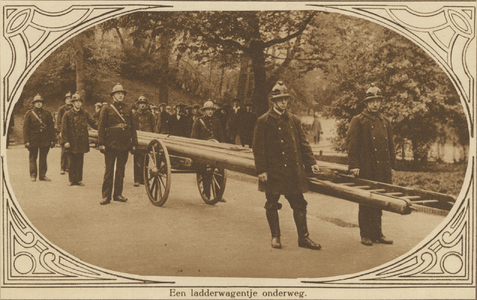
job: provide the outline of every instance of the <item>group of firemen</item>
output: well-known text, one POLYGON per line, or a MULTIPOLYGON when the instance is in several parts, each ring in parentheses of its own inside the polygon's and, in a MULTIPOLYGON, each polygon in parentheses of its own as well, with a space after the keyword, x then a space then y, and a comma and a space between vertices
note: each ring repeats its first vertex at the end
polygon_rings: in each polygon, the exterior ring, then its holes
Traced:
MULTIPOLYGON (((144 117, 149 114, 152 118, 152 129, 148 128, 144 131, 148 131, 186 137, 191 137, 193 124, 198 119, 205 116, 205 108, 198 105, 188 106, 181 103, 171 107, 162 102, 158 107, 152 104, 142 95, 132 109, 134 115, 138 112, 144 117)), ((219 141, 222 142, 252 147, 253 133, 257 115, 254 111, 252 103, 247 103, 243 106, 242 102, 238 98, 232 100, 232 105, 226 103, 224 104, 208 100, 207 105, 214 108, 213 117, 219 120, 224 137, 219 141)), ((100 106, 103 104, 97 103, 96 105, 100 106)))
MULTIPOLYGON (((34 97, 32 103, 34 107, 26 113, 24 121, 24 142, 29 151, 31 181, 51 181, 46 175, 48 151, 56 144, 55 127, 61 147, 61 174, 69 173, 69 185, 85 186, 82 182, 84 152, 89 152, 88 125, 98 130, 98 149, 104 154, 105 164, 101 205, 108 205, 111 201, 128 202, 127 198, 122 195, 125 167, 130 151, 134 156, 134 186, 144 184, 142 169, 144 154, 136 150, 138 143, 137 130, 162 133, 199 139, 247 145, 253 149, 256 171, 259 181, 259 190, 265 192, 266 199, 265 210, 272 237, 271 246, 277 249, 281 248, 278 212, 282 206, 278 201, 283 194, 292 208, 298 235, 298 246, 316 250, 322 247, 310 239, 307 227, 307 203, 303 196, 307 189, 306 169, 317 174, 320 170, 305 134, 299 117, 289 112, 288 108, 291 97, 285 85, 280 80, 273 88, 271 94, 272 107, 258 119, 248 104, 244 110, 239 99, 234 99, 232 107, 220 106, 210 100, 199 106, 188 107, 179 104, 172 108, 162 103, 156 110, 143 95, 139 97, 134 108, 124 102, 127 92, 119 82, 110 92, 111 102, 94 105, 96 113, 92 116, 82 108, 83 100, 78 93, 66 93, 64 106, 59 109, 55 126, 50 112, 42 108, 44 100, 39 94, 34 97), (36 163, 38 153, 40 157, 38 170, 36 163)), ((383 97, 379 88, 372 86, 361 103, 364 109, 362 113, 352 119, 347 138, 350 172, 358 177, 391 183, 395 160, 395 156, 391 124, 380 112, 383 97)), ((362 245, 370 246, 374 243, 393 244, 381 231, 381 210, 360 204, 358 217, 362 245)))

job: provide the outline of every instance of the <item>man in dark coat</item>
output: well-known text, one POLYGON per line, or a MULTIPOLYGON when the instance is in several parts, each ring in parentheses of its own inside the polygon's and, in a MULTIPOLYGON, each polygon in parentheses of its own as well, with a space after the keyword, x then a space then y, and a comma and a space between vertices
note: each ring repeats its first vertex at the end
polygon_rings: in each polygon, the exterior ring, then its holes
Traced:
POLYGON ((246 105, 246 109, 245 113, 243 117, 242 141, 243 146, 244 145, 248 145, 250 149, 252 147, 254 131, 255 124, 257 120, 257 115, 253 111, 253 107, 251 103, 247 103, 246 105))
MULTIPOLYGON (((362 113, 352 118, 347 135, 348 159, 350 172, 357 177, 387 183, 392 183, 392 171, 395 167, 395 150, 391 122, 383 116, 380 112, 383 97, 380 89, 373 85, 366 91, 366 96, 364 100, 365 108, 362 113)), ((363 245, 372 246, 373 242, 377 242, 392 245, 393 241, 388 239, 383 235, 381 223, 382 210, 372 207, 360 204, 358 218, 360 229, 361 241, 363 245)))
POLYGON ((61 133, 62 127, 62 121, 64 114, 68 111, 73 107, 72 102, 72 96, 71 92, 68 92, 65 96, 65 104, 59 108, 56 119, 56 122, 55 126, 57 133, 59 137, 59 141, 61 148, 60 169, 60 174, 63 175, 67 172, 69 168, 68 165, 69 164, 68 159, 69 155, 65 154, 65 148, 61 145, 65 144, 62 141, 61 133))
MULTIPOLYGON (((148 132, 153 132, 154 126, 154 116, 150 111, 146 109, 148 104, 147 99, 143 96, 138 97, 137 105, 138 109, 133 117, 135 122, 136 130, 148 132)), ((144 157, 144 153, 137 151, 134 154, 134 186, 138 187, 140 184, 144 184, 143 171, 144 157)))
POLYGON ((253 146, 253 151, 255 159, 255 166, 259 179, 259 190, 265 192, 267 200, 265 206, 267 219, 270 227, 272 238, 271 244, 273 248, 281 248, 278 210, 283 206, 279 202, 280 195, 284 195, 293 210, 293 214, 298 234, 298 246, 316 250, 321 249, 320 245, 315 243, 310 239, 307 226, 306 211, 307 203, 302 194, 308 191, 307 181, 305 173, 305 166, 315 173, 319 172, 314 155, 302 129, 301 123, 298 117, 286 111, 290 97, 284 84, 279 80, 272 91, 272 97, 273 107, 266 113, 258 118, 254 133, 253 146))
POLYGON ((47 157, 50 147, 53 148, 56 144, 55 130, 51 113, 42 108, 44 100, 38 93, 32 101, 34 108, 28 111, 24 117, 23 128, 24 145, 29 151, 29 165, 31 181, 36 181, 37 175, 40 181, 52 181, 46 176, 47 168, 47 157), (38 152, 39 154, 39 158, 38 169, 37 164, 38 152))
POLYGON ((131 108, 123 102, 124 98, 127 93, 119 83, 113 89, 110 95, 113 99, 113 103, 109 105, 103 105, 100 115, 98 126, 98 139, 99 149, 105 156, 105 173, 102 188, 102 199, 101 205, 105 205, 110 203, 112 194, 114 201, 125 202, 128 200, 122 195, 123 187, 123 182, 125 171, 125 166, 128 159, 128 151, 134 152, 138 142, 137 135, 131 108), (113 191, 113 178, 114 180, 114 194, 113 191))
POLYGON ((161 103, 159 106, 159 110, 156 122, 156 127, 155 132, 160 133, 166 133, 168 129, 168 123, 170 116, 170 115, 166 110, 166 105, 165 103, 161 103))
POLYGON ((240 144, 244 147, 243 138, 243 127, 245 111, 240 105, 240 99, 233 99, 233 105, 228 114, 227 118, 226 129, 229 140, 228 142, 232 144, 240 144))
POLYGON ((170 116, 170 118, 168 124, 168 133, 171 135, 185 137, 190 137, 190 130, 186 129, 188 124, 187 119, 184 115, 185 111, 182 109, 186 106, 184 105, 180 104, 175 107, 176 113, 170 116))
POLYGON ((82 182, 83 176, 84 153, 89 152, 89 145, 88 124, 95 129, 97 128, 97 121, 86 111, 82 107, 83 101, 79 94, 75 93, 72 98, 73 108, 67 111, 63 116, 61 132, 63 146, 68 156, 69 164, 69 186, 75 185, 84 186, 82 182))

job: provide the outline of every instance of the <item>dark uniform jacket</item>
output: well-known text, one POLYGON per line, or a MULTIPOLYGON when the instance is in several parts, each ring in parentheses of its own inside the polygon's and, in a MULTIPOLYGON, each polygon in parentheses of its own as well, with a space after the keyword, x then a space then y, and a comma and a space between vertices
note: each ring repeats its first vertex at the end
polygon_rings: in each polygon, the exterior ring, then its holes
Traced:
POLYGON ((257 175, 267 171, 268 178, 267 182, 259 182, 259 190, 272 193, 287 194, 303 193, 308 191, 307 181, 305 173, 305 167, 309 168, 316 163, 314 155, 302 129, 301 122, 298 117, 286 111, 281 116, 272 108, 266 113, 258 118, 254 133, 253 146, 253 151, 255 159, 255 167, 257 175))
POLYGON ((165 111, 163 111, 158 114, 158 115, 156 132, 161 133, 166 133, 168 130, 168 122, 170 118, 171 115, 167 112, 165 111))
POLYGON ((98 126, 98 144, 106 146, 106 150, 112 150, 127 151, 131 150, 132 146, 136 146, 138 142, 136 130, 132 115, 132 109, 124 103, 116 101, 112 104, 103 106, 101 110, 98 126), (122 117, 122 119, 112 107, 113 105, 122 117))
POLYGON ((57 132, 61 132, 62 128, 62 119, 65 113, 71 109, 74 106, 70 104, 70 105, 65 104, 61 106, 58 111, 56 121, 55 128, 57 132))
POLYGON ((24 143, 30 143, 30 147, 35 148, 39 148, 48 147, 56 140, 54 127, 53 120, 52 116, 50 112, 43 109, 34 108, 28 111, 24 117, 23 130, 24 143), (40 120, 33 114, 33 110, 34 111, 40 120))
POLYGON ((154 132, 154 115, 149 111, 142 111, 138 110, 134 115, 134 118, 136 129, 137 130, 149 132, 154 132))
POLYGON ((240 108, 236 111, 232 108, 229 112, 227 117, 226 128, 227 131, 230 137, 233 138, 237 135, 241 135, 242 134, 245 111, 244 109, 240 108))
POLYGON ((72 109, 68 110, 63 116, 61 132, 62 138, 62 144, 69 143, 70 147, 65 149, 66 152, 75 153, 84 153, 89 152, 89 145, 88 124, 95 129, 97 128, 97 122, 88 112, 81 108, 79 111, 72 109))
POLYGON ((243 138, 244 138, 248 141, 253 139, 253 135, 255 124, 257 120, 257 115, 253 112, 245 112, 243 118, 243 138))
POLYGON ((351 121, 347 136, 348 157, 349 169, 360 168, 359 177, 362 178, 388 183, 392 183, 392 173, 391 169, 395 169, 395 150, 392 129, 390 121, 384 117, 380 113, 374 114, 366 111, 354 117, 351 121))
POLYGON ((170 118, 168 122, 168 133, 171 135, 186 137, 191 137, 187 135, 188 132, 190 133, 190 130, 188 131, 187 126, 188 125, 186 116, 181 116, 180 119, 177 119, 177 115, 175 114, 170 116, 170 118))
POLYGON ((224 137, 222 129, 220 122, 217 118, 205 116, 200 118, 195 121, 192 127, 192 131, 191 136, 192 138, 205 140, 214 139, 220 142, 224 142, 224 137))

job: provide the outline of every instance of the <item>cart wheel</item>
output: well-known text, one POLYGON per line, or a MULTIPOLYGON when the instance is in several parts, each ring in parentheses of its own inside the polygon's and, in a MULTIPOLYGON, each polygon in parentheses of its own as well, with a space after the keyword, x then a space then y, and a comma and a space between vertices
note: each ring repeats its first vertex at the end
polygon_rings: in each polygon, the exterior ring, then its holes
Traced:
POLYGON ((153 205, 158 206, 162 206, 166 201, 170 191, 171 164, 168 152, 165 146, 159 141, 154 139, 148 144, 144 161, 144 175, 146 192, 153 205))
POLYGON ((203 165, 197 172, 197 181, 199 192, 204 202, 211 205, 215 204, 222 199, 223 194, 225 190, 227 176, 226 175, 226 171, 222 168, 213 167, 203 165))

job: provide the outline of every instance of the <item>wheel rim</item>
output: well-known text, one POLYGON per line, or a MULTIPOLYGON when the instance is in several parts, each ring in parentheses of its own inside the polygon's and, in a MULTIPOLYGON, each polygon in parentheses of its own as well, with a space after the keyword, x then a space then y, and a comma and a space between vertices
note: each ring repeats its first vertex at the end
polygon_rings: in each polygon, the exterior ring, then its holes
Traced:
POLYGON ((226 170, 219 168, 215 168, 208 166, 205 173, 198 171, 197 174, 197 182, 200 194, 204 202, 208 204, 214 204, 221 200, 225 190, 226 180, 226 170), (206 194, 207 189, 209 195, 206 194), (206 178, 209 177, 209 180, 206 178))
POLYGON ((170 191, 170 180, 171 174, 170 159, 166 148, 159 140, 152 140, 147 147, 144 164, 144 174, 146 191, 151 202, 157 206, 162 206, 166 201, 170 191))

